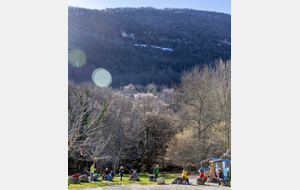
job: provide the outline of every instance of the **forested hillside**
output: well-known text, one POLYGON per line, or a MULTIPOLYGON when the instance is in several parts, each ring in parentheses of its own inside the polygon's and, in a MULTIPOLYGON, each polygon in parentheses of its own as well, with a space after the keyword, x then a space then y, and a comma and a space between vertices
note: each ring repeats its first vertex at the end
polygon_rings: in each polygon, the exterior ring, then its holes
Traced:
POLYGON ((213 62, 217 59, 227 60, 231 58, 231 16, 227 14, 205 11, 200 11, 188 9, 155 9, 150 7, 144 8, 120 8, 100 10, 92 10, 83 8, 69 7, 68 12, 68 51, 75 49, 81 50, 86 55, 86 64, 81 67, 74 67, 69 64, 68 73, 68 78, 76 82, 91 81, 91 77, 94 70, 98 68, 103 68, 110 72, 112 76, 112 87, 134 84, 146 85, 152 83, 159 85, 164 84, 170 86, 172 81, 178 83, 184 70, 189 70, 196 65, 213 62))
POLYGON ((224 62, 220 59, 213 67, 205 66, 201 68, 197 66, 192 68, 190 72, 184 73, 177 87, 158 89, 154 83, 146 86, 130 84, 122 88, 100 88, 91 82, 76 83, 69 80, 68 91, 68 162, 70 175, 83 170, 88 170, 92 163, 96 164, 96 168, 102 173, 101 169, 108 167, 116 172, 120 165, 129 173, 129 169, 136 169, 140 172, 151 172, 156 164, 160 165, 162 170, 169 171, 180 167, 195 171, 200 168, 200 161, 209 158, 230 158, 231 140, 231 60, 224 62))

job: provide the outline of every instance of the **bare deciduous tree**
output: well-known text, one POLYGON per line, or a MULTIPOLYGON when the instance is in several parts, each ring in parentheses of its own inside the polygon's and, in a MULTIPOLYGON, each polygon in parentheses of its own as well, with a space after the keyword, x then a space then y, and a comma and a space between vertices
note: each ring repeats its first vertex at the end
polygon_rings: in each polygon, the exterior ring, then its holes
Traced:
POLYGON ((197 146, 195 146, 197 143, 197 138, 193 137, 196 135, 192 132, 194 131, 193 129, 185 128, 183 132, 180 132, 175 135, 167 144, 168 147, 166 157, 171 160, 176 164, 180 164, 183 168, 187 168, 188 164, 191 163, 195 163, 198 159, 198 154, 194 154, 197 152, 197 146))
POLYGON ((231 134, 230 136, 231 130, 231 60, 224 62, 220 59, 216 65, 215 74, 214 72, 215 86, 215 91, 218 109, 220 113, 220 118, 222 121, 224 128, 225 135, 224 138, 224 143, 225 149, 230 149, 231 145, 230 140, 231 134))
POLYGON ((137 138, 136 128, 135 130, 130 124, 130 119, 131 115, 132 101, 129 97, 124 95, 119 92, 113 93, 113 99, 110 105, 110 107, 107 113, 107 116, 105 120, 106 125, 105 129, 112 134, 111 138, 105 149, 106 152, 109 156, 112 162, 112 166, 115 173, 119 161, 122 156, 126 154, 128 149, 135 147, 137 138))
POLYGON ((203 134, 207 128, 208 128, 219 122, 218 112, 216 110, 216 105, 214 100, 215 96, 213 89, 213 72, 212 68, 208 66, 204 66, 203 68, 196 67, 190 72, 183 75, 181 79, 181 83, 177 89, 177 93, 175 99, 182 105, 182 109, 178 113, 183 120, 188 120, 193 128, 197 130, 198 138, 198 160, 197 167, 199 168, 202 157, 203 152, 205 145, 203 140, 204 136, 203 134))
POLYGON ((144 170, 148 170, 151 166, 150 160, 157 156, 153 154, 154 145, 153 141, 157 141, 154 143, 164 143, 158 139, 166 138, 167 134, 164 136, 158 138, 164 128, 168 128, 171 124, 170 117, 173 113, 169 105, 165 103, 160 99, 156 96, 151 93, 146 94, 142 93, 137 93, 139 94, 134 94, 133 107, 133 114, 136 116, 134 121, 135 125, 139 126, 139 132, 141 135, 144 131, 144 143, 143 141, 144 147, 143 158, 144 170), (153 130, 157 127, 157 131, 153 130))
POLYGON ((103 126, 102 121, 105 113, 109 105, 104 99, 100 111, 95 110, 92 105, 93 99, 91 98, 89 90, 85 90, 79 89, 77 85, 70 83, 69 87, 68 102, 68 150, 84 147, 86 153, 91 156, 92 160, 103 149, 103 145, 101 133, 103 132, 103 126))

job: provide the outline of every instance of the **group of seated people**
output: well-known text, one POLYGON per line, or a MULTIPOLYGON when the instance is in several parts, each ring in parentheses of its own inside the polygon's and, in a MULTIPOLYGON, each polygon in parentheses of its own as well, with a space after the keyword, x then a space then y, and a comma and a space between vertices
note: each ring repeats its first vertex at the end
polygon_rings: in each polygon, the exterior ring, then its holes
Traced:
MULTIPOLYGON (((102 176, 102 180, 111 181, 113 180, 111 179, 113 179, 115 175, 113 171, 109 172, 108 169, 109 168, 106 168, 103 173, 102 176)), ((99 175, 96 173, 93 175, 91 175, 91 181, 102 181, 98 179, 99 175)))
POLYGON ((112 181, 115 175, 113 171, 109 172, 108 169, 109 168, 106 168, 103 173, 102 176, 102 180, 112 181))
MULTIPOLYGON (((178 184, 177 183, 178 178, 185 178, 186 182, 186 184, 191 184, 189 181, 189 177, 188 179, 186 169, 183 169, 181 177, 176 177, 172 183, 174 184, 178 184)), ((200 176, 198 178, 202 179, 200 180, 205 180, 206 182, 207 178, 204 177, 204 174, 202 170, 200 170, 200 176)))
MULTIPOLYGON (((215 172, 215 178, 220 179, 224 178, 224 175, 222 171, 221 170, 220 168, 218 172, 215 172)), ((207 181, 208 179, 209 178, 211 177, 209 175, 208 178, 205 178, 204 173, 203 174, 204 170, 200 169, 200 176, 198 177, 200 180, 204 180, 207 181)))
MULTIPOLYGON (((109 172, 108 168, 106 168, 103 173, 102 176, 102 180, 109 181, 112 181, 115 176, 114 171, 109 172)), ((129 178, 129 180, 139 181, 137 170, 134 170, 132 174, 129 178)), ((91 171, 93 171, 92 175, 91 176, 91 181, 102 181, 100 180, 98 180, 99 175, 96 173, 93 175, 95 169, 93 168, 94 164, 91 169, 91 171)), ((120 175, 120 181, 122 181, 122 177, 124 173, 124 170, 122 165, 119 171, 120 175)))
MULTIPOLYGON (((221 184, 222 183, 226 183, 224 184, 230 185, 230 183, 228 179, 224 177, 224 175, 221 169, 219 168, 220 169, 216 172, 215 173, 214 175, 216 180, 217 180, 216 183, 217 181, 220 186, 221 184)), ((209 175, 208 178, 209 179, 204 178, 204 174, 201 176, 202 170, 200 173, 200 177, 201 177, 208 182, 211 182, 212 178, 211 180, 209 175)))
POLYGON ((221 185, 221 183, 225 184, 229 186, 230 186, 230 183, 228 179, 224 177, 224 176, 223 172, 219 169, 219 171, 215 173, 215 176, 218 180, 218 184, 221 185))

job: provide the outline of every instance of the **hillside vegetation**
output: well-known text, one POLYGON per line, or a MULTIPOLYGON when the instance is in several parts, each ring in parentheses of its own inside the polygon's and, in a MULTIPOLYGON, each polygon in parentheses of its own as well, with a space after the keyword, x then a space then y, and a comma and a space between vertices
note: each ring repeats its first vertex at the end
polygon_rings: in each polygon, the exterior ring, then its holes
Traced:
POLYGON ((227 14, 206 11, 202 11, 187 9, 155 9, 150 7, 144 8, 120 8, 100 10, 95 10, 73 7, 68 7, 68 51, 75 49, 79 49, 85 53, 86 59, 86 64, 80 68, 74 67, 69 64, 68 73, 68 78, 76 82, 91 81, 91 77, 94 70, 98 68, 103 68, 110 72, 112 76, 112 87, 129 85, 130 83, 135 84, 146 85, 152 83, 159 85, 166 85, 170 86, 172 82, 179 83, 184 70, 188 71, 196 65, 213 62, 217 59, 229 60, 231 57, 231 16, 227 14))
POLYGON ((224 62, 220 59, 213 67, 205 65, 201 68, 197 66, 184 73, 177 87, 169 88, 162 88, 152 84, 145 86, 131 84, 122 88, 100 88, 91 82, 76 83, 69 80, 68 91, 68 168, 69 175, 86 170, 94 163, 98 171, 106 167, 116 172, 122 165, 127 175, 133 169, 138 169, 138 172, 152 172, 156 164, 160 165, 163 171, 174 171, 185 168, 195 171, 200 168, 200 161, 209 158, 230 158, 231 140, 231 60, 224 62))

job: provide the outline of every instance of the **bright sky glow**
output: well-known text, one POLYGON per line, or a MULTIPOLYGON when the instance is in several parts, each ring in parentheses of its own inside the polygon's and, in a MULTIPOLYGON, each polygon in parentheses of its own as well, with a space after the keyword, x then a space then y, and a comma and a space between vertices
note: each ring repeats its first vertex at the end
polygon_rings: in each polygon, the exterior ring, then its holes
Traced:
POLYGON ((224 13, 231 14, 231 0, 68 0, 68 5, 71 6, 82 7, 92 9, 101 9, 121 7, 152 7, 160 9, 167 8, 186 8, 198 10, 211 11, 220 12, 224 13))

